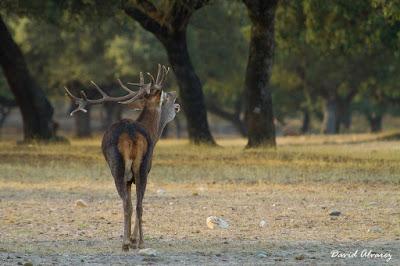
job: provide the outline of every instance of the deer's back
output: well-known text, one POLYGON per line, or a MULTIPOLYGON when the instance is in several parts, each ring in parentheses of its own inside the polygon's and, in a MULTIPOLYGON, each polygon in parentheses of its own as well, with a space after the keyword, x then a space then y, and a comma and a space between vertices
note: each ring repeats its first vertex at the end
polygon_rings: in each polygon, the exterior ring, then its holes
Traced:
MULTIPOLYGON (((122 169, 124 164, 124 160, 129 158, 138 163, 138 167, 140 167, 140 173, 142 175, 149 171, 149 167, 153 148, 153 144, 148 133, 141 125, 134 121, 129 119, 124 119, 110 126, 106 131, 103 137, 102 144, 102 152, 112 171, 113 172, 113 168, 118 167, 122 169)), ((116 178, 115 174, 112 175, 116 178)))

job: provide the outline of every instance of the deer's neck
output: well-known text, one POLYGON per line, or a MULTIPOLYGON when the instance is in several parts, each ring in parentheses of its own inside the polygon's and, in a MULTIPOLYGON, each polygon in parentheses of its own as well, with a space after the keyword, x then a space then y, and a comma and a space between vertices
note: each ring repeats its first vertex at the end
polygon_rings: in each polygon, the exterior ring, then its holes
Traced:
POLYGON ((147 131, 149 133, 151 140, 152 138, 153 143, 157 142, 159 137, 160 123, 161 109, 160 107, 154 108, 149 108, 145 107, 139 116, 137 120, 147 131))
POLYGON ((169 121, 168 121, 166 116, 165 113, 166 112, 161 111, 159 123, 158 134, 158 139, 162 137, 161 136, 165 127, 169 121))

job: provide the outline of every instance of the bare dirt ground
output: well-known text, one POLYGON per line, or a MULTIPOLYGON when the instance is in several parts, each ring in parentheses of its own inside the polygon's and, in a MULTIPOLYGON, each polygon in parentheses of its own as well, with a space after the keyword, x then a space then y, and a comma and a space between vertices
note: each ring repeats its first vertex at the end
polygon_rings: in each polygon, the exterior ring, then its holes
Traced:
POLYGON ((146 245, 157 250, 159 254, 155 258, 139 256, 136 251, 120 252, 122 221, 121 204, 111 184, 69 183, 53 182, 49 184, 34 185, 3 183, 0 190, 1 195, 0 256, 1 264, 13 265, 17 262, 39 264, 142 264, 215 264, 219 263, 238 264, 259 264, 279 262, 284 264, 300 262, 307 264, 333 263, 370 264, 382 264, 384 259, 353 259, 343 260, 329 258, 333 250, 351 251, 367 249, 376 252, 391 253, 392 258, 389 262, 394 265, 400 265, 399 208, 400 193, 389 186, 346 186, 334 185, 312 186, 284 185, 242 186, 238 185, 178 186, 164 186, 165 194, 161 195, 155 192, 155 187, 151 185, 146 196, 144 219, 146 245), (213 230, 206 228, 205 218, 211 215, 218 215, 230 222, 230 228, 213 230), (89 206, 85 208, 75 207, 75 199, 85 199, 89 206), (343 214, 335 218, 328 215, 333 210, 340 210, 343 214), (267 225, 260 229, 259 222, 263 219, 267 221, 267 225), (378 225, 379 231, 368 231, 378 225))
POLYGON ((261 151, 248 153, 240 157, 241 149, 223 150, 207 152, 203 150, 197 154, 185 146, 172 150, 170 144, 162 144, 157 154, 144 202, 144 230, 146 247, 156 249, 158 254, 152 257, 139 255, 137 251, 121 252, 122 237, 122 205, 107 169, 95 144, 81 143, 67 147, 36 147, 22 148, 9 143, 0 145, 0 265, 30 264, 37 265, 83 265, 87 264, 108 265, 166 264, 207 265, 223 264, 232 265, 294 264, 315 265, 400 265, 400 191, 398 183, 398 153, 394 148, 379 152, 380 148, 395 146, 394 142, 353 148, 359 155, 345 155, 347 147, 334 147, 329 150, 333 157, 325 158, 323 149, 317 152, 301 151, 296 148, 286 148, 281 152, 267 153, 266 157, 260 156, 261 151), (209 229, 206 225, 206 218, 211 215, 222 217, 231 225, 228 229, 209 229), (336 250, 348 253, 358 252, 354 258, 332 258, 331 254, 336 250), (76 207, 74 202, 80 198, 87 202, 88 207, 76 207), (375 165, 375 170, 365 177, 362 170, 375 165), (320 181, 324 176, 342 176, 328 182, 320 181), (372 258, 380 254, 390 254, 391 258, 372 258), (342 212, 338 217, 328 215, 334 210, 342 212), (303 177, 311 172, 316 176, 309 180, 303 177), (261 220, 267 221, 264 227, 258 226, 261 220), (175 170, 179 164, 182 171, 175 170), (375 175, 376 182, 371 181, 375 175), (343 181, 347 177, 352 180, 343 181))

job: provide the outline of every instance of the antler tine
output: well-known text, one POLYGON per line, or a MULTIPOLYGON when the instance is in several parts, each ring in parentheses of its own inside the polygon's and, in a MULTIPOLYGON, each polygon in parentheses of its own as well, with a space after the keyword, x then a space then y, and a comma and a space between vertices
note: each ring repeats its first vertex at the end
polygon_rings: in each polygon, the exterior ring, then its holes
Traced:
POLYGON ((101 94, 103 97, 104 98, 108 98, 109 96, 98 86, 95 82, 91 80, 91 82, 95 87, 101 94))
POLYGON ((138 83, 133 83, 129 82, 126 84, 138 86, 142 86, 144 85, 144 81, 143 72, 140 72, 139 74, 140 78, 140 82, 138 83))
POLYGON ((143 85, 144 83, 144 79, 143 72, 141 72, 139 73, 140 77, 140 84, 143 85))
POLYGON ((73 110, 70 114, 70 116, 73 116, 75 112, 81 111, 85 113, 87 113, 87 110, 83 108, 86 106, 82 103, 79 103, 77 108, 73 110))
POLYGON ((161 74, 160 78, 157 83, 160 88, 162 87, 162 84, 165 77, 164 67, 163 64, 161 70, 163 70, 159 72, 161 72, 161 74))
POLYGON ((159 83, 159 84, 161 87, 164 82, 166 78, 169 71, 169 67, 165 67, 164 65, 162 66, 163 70, 163 74, 162 78, 159 83))
POLYGON ((170 70, 170 67, 165 67, 164 65, 164 74, 165 72, 163 83, 165 80, 165 79, 167 76, 170 70))
POLYGON ((79 98, 75 96, 71 93, 67 87, 64 87, 64 88, 66 92, 66 93, 69 97, 70 98, 73 100, 79 100, 79 98))
MULTIPOLYGON (((139 74, 140 78, 140 82, 139 84, 135 83, 129 83, 127 84, 138 85, 140 86, 139 92, 138 90, 136 94, 133 98, 126 100, 118 102, 122 104, 127 104, 131 103, 141 97, 145 94, 149 94, 151 89, 152 84, 151 82, 147 84, 144 83, 144 79, 143 72, 140 72, 139 74)), ((154 77, 149 73, 145 73, 150 76, 154 83, 154 77)))
MULTIPOLYGON (((82 99, 75 96, 71 93, 67 87, 64 87, 65 90, 67 95, 68 95, 70 99, 74 101, 78 106, 78 107, 71 112, 70 115, 71 116, 76 112, 81 111, 86 113, 88 111, 85 108, 87 103, 86 99, 82 99)), ((83 92, 84 97, 86 97, 86 96, 83 92)), ((82 95, 82 92, 81 93, 82 95)))
POLYGON ((162 89, 163 82, 164 82, 167 75, 169 71, 169 68, 168 68, 163 65, 159 65, 161 64, 157 65, 159 66, 157 76, 157 78, 155 82, 154 87, 158 89, 162 89))
POLYGON ((165 75, 167 75, 169 73, 170 69, 170 67, 167 67, 163 66, 165 70, 165 75))
POLYGON ((156 79, 155 84, 158 85, 160 81, 161 67, 160 63, 159 65, 158 63, 158 68, 157 75, 156 79))
POLYGON ((81 89, 80 93, 82 96, 83 100, 88 101, 88 99, 86 93, 82 90, 81 89))
POLYGON ((145 85, 141 87, 141 88, 134 97, 131 98, 127 100, 123 101, 119 101, 119 103, 124 104, 128 104, 133 102, 144 95, 144 94, 148 94, 150 90, 151 86, 151 84, 145 84, 145 85))
MULTIPOLYGON (((126 86, 124 85, 120 79, 117 79, 117 80, 119 84, 123 89, 129 93, 135 93, 135 92, 131 90, 126 86)), ((127 84, 131 84, 133 83, 129 83, 127 84)))
POLYGON ((151 73, 147 72, 145 73, 149 76, 150 76, 151 79, 153 84, 156 84, 155 81, 154 77, 151 73))

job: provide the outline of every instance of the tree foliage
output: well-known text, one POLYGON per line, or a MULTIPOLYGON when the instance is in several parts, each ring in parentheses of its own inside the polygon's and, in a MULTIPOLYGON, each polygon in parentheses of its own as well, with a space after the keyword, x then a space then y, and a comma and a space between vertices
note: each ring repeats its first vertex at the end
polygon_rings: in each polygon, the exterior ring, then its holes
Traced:
MULTIPOLYGON (((87 86, 92 79, 101 84, 110 84, 118 77, 128 81, 135 81, 139 71, 152 71, 156 64, 168 61, 168 55, 158 37, 144 29, 129 16, 131 9, 136 7, 136 15, 145 14, 160 25, 161 29, 169 33, 186 28, 188 54, 201 83, 209 110, 243 127, 243 94, 246 64, 251 26, 245 7, 240 1, 132 1, 109 1, 87 0, 55 1, 2 0, 0 4, 0 10, 25 56, 30 71, 49 96, 61 95, 63 85, 75 80, 87 86)), ((275 51, 271 79, 274 109, 277 119, 283 123, 290 118, 308 113, 319 121, 326 112, 327 102, 333 99, 336 103, 336 130, 346 126, 346 117, 357 111, 368 119, 373 114, 395 113, 400 98, 399 77, 400 10, 398 1, 370 0, 365 1, 281 0, 278 5, 275 22, 275 51)), ((4 79, 0 76, 0 95, 11 96, 4 79)), ((170 76, 168 85, 174 88, 179 87, 175 77, 170 76)))

